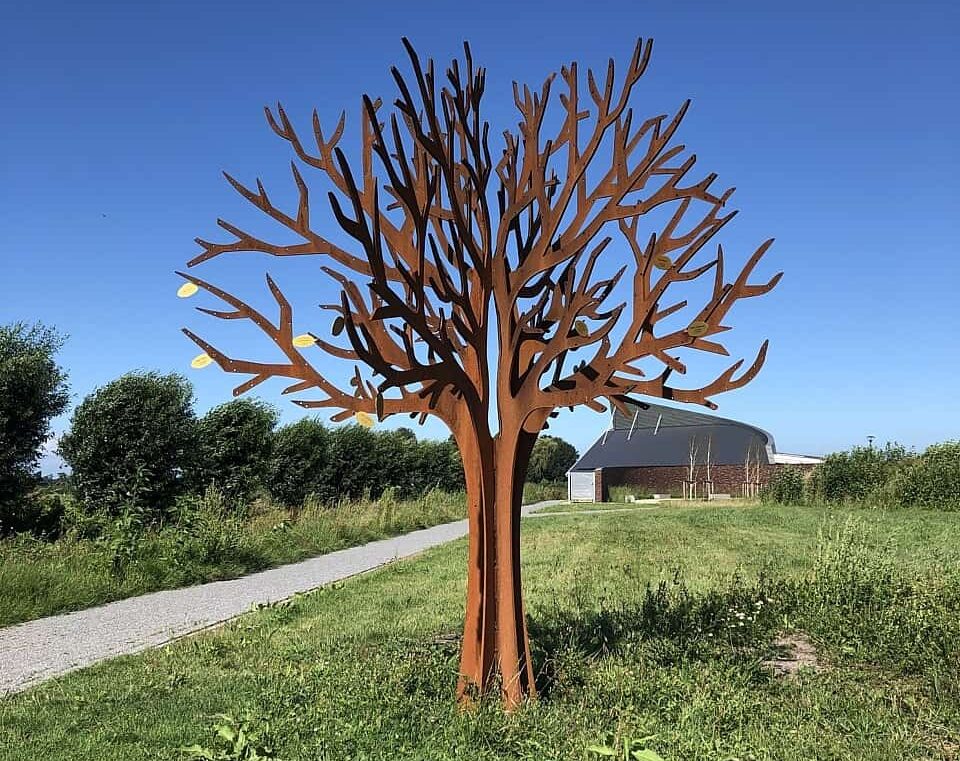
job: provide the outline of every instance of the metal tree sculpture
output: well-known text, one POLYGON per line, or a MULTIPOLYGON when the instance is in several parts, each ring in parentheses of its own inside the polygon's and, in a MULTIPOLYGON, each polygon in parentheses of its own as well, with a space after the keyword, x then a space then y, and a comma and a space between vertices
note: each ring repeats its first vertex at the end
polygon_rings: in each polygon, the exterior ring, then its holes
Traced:
POLYGON ((360 163, 352 165, 339 147, 346 118, 326 137, 314 111, 312 147, 304 142, 281 106, 265 112, 271 129, 290 144, 302 164, 320 171, 334 186, 328 197, 338 225, 357 245, 350 251, 322 237, 312 221, 308 186, 295 162, 291 170, 300 196, 297 210, 289 213, 274 205, 259 179, 254 190, 227 175, 235 190, 302 241, 289 245, 272 244, 220 219, 217 224, 236 238, 224 244, 198 239, 202 252, 189 262, 190 267, 231 252, 259 252, 276 256, 325 256, 321 269, 341 287, 339 302, 322 306, 333 313, 333 339, 294 335, 292 306, 269 274, 266 282, 280 311, 277 323, 209 282, 182 272, 184 279, 224 301, 230 310, 200 310, 226 320, 250 320, 279 346, 287 361, 277 364, 238 359, 221 352, 189 330, 183 331, 225 371, 251 376, 233 392, 238 395, 275 376, 293 381, 283 393, 318 390, 323 398, 295 401, 304 408, 333 408, 335 422, 354 415, 438 417, 451 429, 463 457, 469 506, 469 557, 466 610, 458 692, 462 700, 498 685, 507 708, 536 693, 521 591, 519 528, 522 487, 534 441, 558 408, 584 405, 599 411, 643 395, 716 407, 710 396, 748 384, 764 362, 767 343, 740 376, 741 359, 701 388, 676 388, 668 382, 686 369, 674 352, 684 349, 727 355, 727 349, 713 337, 729 329, 723 322, 735 301, 769 292, 781 275, 762 285, 747 280, 772 241, 760 245, 732 283, 725 280, 723 251, 696 267, 691 261, 736 213, 723 211, 733 191, 712 192, 715 174, 685 185, 696 158, 679 159, 685 146, 670 144, 690 103, 686 101, 675 115, 636 120, 628 101, 650 60, 651 41, 639 40, 623 77, 617 80, 612 59, 602 81, 588 70, 585 98, 576 62, 560 69, 559 130, 546 136, 545 117, 557 75, 550 75, 538 92, 514 84, 514 101, 521 117, 516 132, 505 132, 502 154, 494 161, 481 106, 486 78, 465 44, 465 59, 453 61, 440 88, 430 60, 425 65, 405 39, 413 80, 392 69, 399 93, 389 118, 381 116, 381 100, 362 97, 360 163), (593 274, 611 239, 608 230, 627 242, 634 266, 629 304, 605 305, 627 268, 604 280, 593 274), (687 301, 665 302, 668 287, 712 272, 712 293, 692 318, 667 331, 657 324, 687 307, 687 301), (306 356, 316 350, 354 363, 351 389, 341 389, 306 356), (660 232, 642 241, 641 218, 667 203, 674 209, 660 232), (664 366, 650 377, 635 363, 646 358, 664 366), (492 432, 488 419, 492 407, 499 418, 498 432, 492 432), (696 223, 680 229, 690 213, 696 223), (585 358, 571 366, 574 352, 585 358))

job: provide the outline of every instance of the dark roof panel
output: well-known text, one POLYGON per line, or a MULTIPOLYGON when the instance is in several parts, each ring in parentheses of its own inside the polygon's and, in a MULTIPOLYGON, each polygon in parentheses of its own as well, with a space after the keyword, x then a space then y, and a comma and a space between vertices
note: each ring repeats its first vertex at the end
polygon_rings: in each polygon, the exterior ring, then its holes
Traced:
POLYGON ((631 436, 628 431, 612 430, 598 440, 573 467, 572 470, 593 470, 597 468, 688 465, 691 439, 697 443, 697 464, 705 464, 709 440, 710 463, 717 465, 743 464, 748 456, 765 464, 770 462, 766 439, 747 428, 722 425, 662 428, 655 436, 650 429, 635 431, 631 436))
POLYGON ((717 465, 743 464, 747 458, 766 464, 772 462, 776 450, 772 436, 760 429, 743 423, 697 412, 653 404, 635 406, 634 415, 631 419, 616 411, 612 426, 570 469, 577 471, 616 467, 666 466, 685 465, 689 464, 691 441, 696 442, 698 464, 705 463, 709 444, 711 463, 717 465))
POLYGON ((626 415, 618 409, 614 409, 612 423, 614 429, 623 430, 642 428, 659 428, 727 424, 738 426, 745 426, 746 424, 736 421, 690 409, 670 407, 664 405, 648 403, 641 405, 634 403, 627 403, 627 407, 631 410, 630 415, 626 415))

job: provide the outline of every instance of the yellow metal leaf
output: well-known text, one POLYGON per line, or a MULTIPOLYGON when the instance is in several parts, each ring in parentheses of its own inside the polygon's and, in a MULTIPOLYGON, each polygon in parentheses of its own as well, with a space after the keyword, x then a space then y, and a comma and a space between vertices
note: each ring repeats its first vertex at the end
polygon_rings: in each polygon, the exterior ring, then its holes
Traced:
POLYGON ((315 337, 309 334, 302 334, 293 338, 292 342, 294 346, 302 348, 308 347, 314 345, 316 341, 315 337))
POLYGON ((374 425, 374 421, 372 417, 368 414, 364 412, 360 411, 355 413, 355 419, 358 424, 364 427, 369 428, 374 425))
POLYGON ((686 331, 689 336, 696 338, 704 335, 709 329, 708 323, 701 321, 694 321, 687 327, 686 331))
POLYGON ((180 286, 177 292, 177 296, 181 298, 187 298, 197 293, 199 289, 195 283, 191 282, 187 282, 180 286))
POLYGON ((586 324, 583 320, 577 320, 574 325, 574 329, 577 334, 581 336, 586 336, 588 333, 588 328, 586 324))
POLYGON ((211 364, 213 359, 205 352, 196 356, 191 362, 191 367, 195 369, 201 369, 211 364))
POLYGON ((666 270, 670 269, 673 265, 672 259, 666 255, 659 255, 653 259, 654 266, 662 270, 666 270))

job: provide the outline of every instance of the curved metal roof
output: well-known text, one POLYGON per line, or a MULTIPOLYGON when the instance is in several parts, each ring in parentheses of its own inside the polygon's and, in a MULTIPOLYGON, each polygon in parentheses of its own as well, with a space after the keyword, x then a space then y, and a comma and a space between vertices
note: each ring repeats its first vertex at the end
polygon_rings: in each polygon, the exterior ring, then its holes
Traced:
POLYGON ((775 463, 776 451, 773 436, 757 427, 740 422, 694 411, 650 403, 630 405, 634 413, 631 418, 618 411, 614 412, 612 426, 572 467, 572 471, 593 470, 598 468, 688 465, 692 440, 697 447, 697 464, 705 463, 709 446, 711 463, 715 465, 743 464, 748 456, 754 461, 759 457, 761 464, 775 463))

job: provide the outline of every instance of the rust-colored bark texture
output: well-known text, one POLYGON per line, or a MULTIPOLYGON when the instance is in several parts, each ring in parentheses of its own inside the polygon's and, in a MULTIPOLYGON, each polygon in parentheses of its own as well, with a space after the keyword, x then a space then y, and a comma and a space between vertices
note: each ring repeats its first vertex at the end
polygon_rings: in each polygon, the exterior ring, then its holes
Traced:
POLYGON ((222 255, 255 252, 276 256, 318 256, 321 271, 339 286, 339 299, 327 305, 329 321, 314 311, 297 320, 329 329, 295 335, 293 308, 273 277, 266 278, 279 317, 265 315, 219 287, 187 272, 181 276, 226 306, 200 310, 221 319, 250 321, 280 348, 285 361, 268 363, 228 355, 189 330, 183 331, 224 371, 245 376, 235 395, 275 377, 286 379, 285 395, 312 392, 299 406, 334 410, 333 420, 436 416, 450 428, 462 453, 469 501, 469 542, 466 607, 458 692, 462 701, 498 689, 508 710, 536 694, 521 588, 519 518, 523 483, 534 441, 558 410, 583 405, 598 411, 646 396, 716 407, 710 397, 743 386, 756 376, 766 356, 766 342, 748 367, 738 360, 705 384, 673 385, 687 370, 678 353, 728 355, 719 339, 734 303, 769 292, 781 277, 753 285, 748 279, 772 241, 759 245, 733 279, 727 281, 722 247, 707 246, 736 213, 727 209, 733 190, 715 191, 715 174, 694 177, 695 158, 673 141, 690 101, 671 114, 639 119, 630 100, 650 61, 652 41, 639 40, 623 71, 581 72, 573 62, 536 88, 513 85, 518 124, 494 140, 481 112, 486 71, 475 64, 468 45, 441 80, 405 39, 410 74, 392 69, 398 93, 391 107, 364 95, 359 115, 360 155, 353 161, 340 149, 346 118, 325 133, 315 112, 311 127, 298 130, 281 106, 265 111, 270 128, 293 149, 292 180, 300 194, 297 209, 275 206, 259 179, 252 187, 226 175, 233 188, 298 241, 285 246, 266 241, 222 220, 217 223, 233 238, 222 244, 198 239, 201 249, 190 268, 222 255), (312 213, 307 171, 322 176, 332 214, 319 226, 312 213), (348 362, 349 388, 333 382, 325 365, 331 357, 348 362), (697 303, 675 298, 677 287, 703 277, 697 303), (320 232, 333 220, 353 244, 342 248, 320 232))

